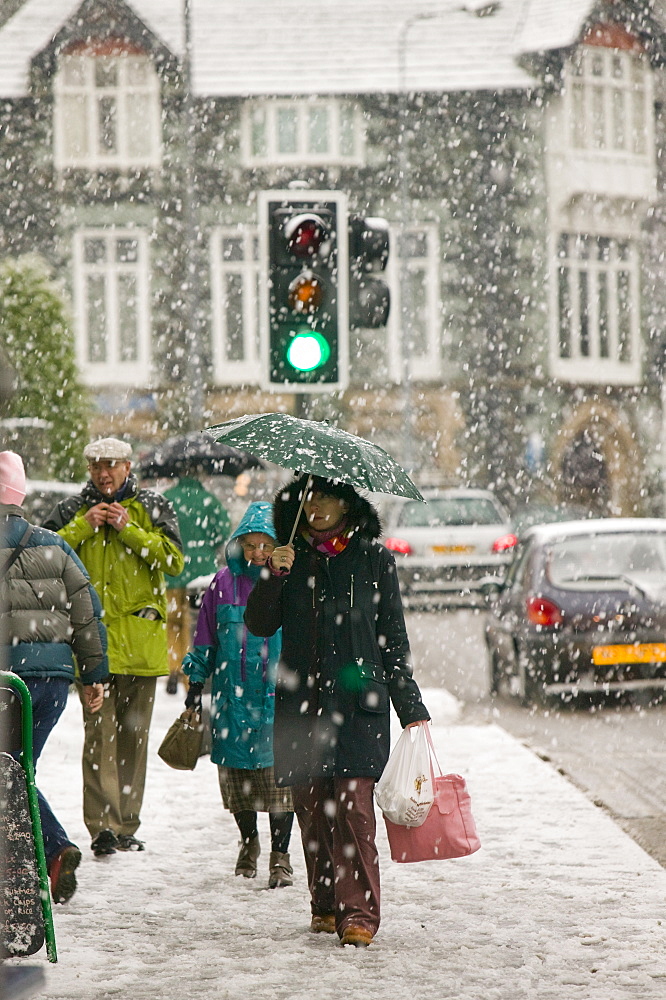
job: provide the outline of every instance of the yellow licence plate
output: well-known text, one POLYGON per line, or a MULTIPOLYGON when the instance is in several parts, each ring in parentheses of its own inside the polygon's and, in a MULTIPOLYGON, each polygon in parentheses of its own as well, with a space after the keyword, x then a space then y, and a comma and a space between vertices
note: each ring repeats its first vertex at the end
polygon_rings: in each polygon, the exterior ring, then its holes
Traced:
POLYGON ((666 662, 666 643, 647 643, 643 644, 595 646, 592 651, 593 664, 601 666, 612 664, 646 663, 657 662, 666 662))
POLYGON ((434 554, 469 554, 475 551, 475 546, 471 545, 435 545, 431 547, 434 554))

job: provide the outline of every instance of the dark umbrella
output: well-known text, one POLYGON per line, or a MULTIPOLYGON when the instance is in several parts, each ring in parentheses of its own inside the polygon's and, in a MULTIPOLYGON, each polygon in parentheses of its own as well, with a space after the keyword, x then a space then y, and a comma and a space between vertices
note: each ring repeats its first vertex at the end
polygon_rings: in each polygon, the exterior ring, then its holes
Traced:
POLYGON ((156 447, 141 453, 138 459, 138 471, 140 476, 147 479, 179 477, 186 475, 222 475, 235 477, 247 469, 263 467, 263 463, 255 456, 219 442, 207 431, 199 431, 172 437, 156 447))
MULTIPOLYGON (((259 456, 278 465, 330 479, 336 479, 367 490, 422 500, 420 492, 407 474, 384 449, 373 443, 321 421, 305 420, 282 412, 244 416, 209 428, 214 437, 241 447, 246 447, 259 456)), ((303 493, 301 508, 305 499, 307 488, 303 493)), ((300 508, 294 530, 300 515, 300 508)))

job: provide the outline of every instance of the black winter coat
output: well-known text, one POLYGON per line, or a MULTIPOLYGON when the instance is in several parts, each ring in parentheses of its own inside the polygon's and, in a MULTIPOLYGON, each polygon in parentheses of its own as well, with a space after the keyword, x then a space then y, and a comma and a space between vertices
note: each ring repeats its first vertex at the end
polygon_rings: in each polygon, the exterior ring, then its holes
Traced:
MULTIPOLYGON (((311 778, 338 776, 380 778, 390 753, 390 701, 403 727, 412 722, 429 718, 411 670, 409 645, 393 555, 376 541, 381 529, 375 509, 361 497, 348 516, 357 531, 344 551, 331 558, 316 550, 299 534, 295 540, 296 559, 288 576, 261 576, 249 597, 244 620, 252 634, 269 636, 282 627, 282 651, 277 683, 274 738, 275 775, 278 785, 303 784, 311 778)), ((283 502, 286 494, 280 490, 273 508, 277 538, 286 543, 295 515, 295 504, 283 502)))

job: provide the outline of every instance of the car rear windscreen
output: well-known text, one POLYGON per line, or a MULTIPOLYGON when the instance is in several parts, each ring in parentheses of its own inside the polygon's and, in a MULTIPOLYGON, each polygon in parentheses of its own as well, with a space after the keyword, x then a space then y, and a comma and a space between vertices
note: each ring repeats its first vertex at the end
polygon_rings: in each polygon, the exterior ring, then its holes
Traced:
POLYGON ((552 584, 561 588, 588 589, 590 584, 595 588, 608 589, 620 581, 624 587, 634 579, 639 583, 641 578, 666 576, 666 534, 641 532, 637 533, 617 533, 576 537, 554 543, 549 549, 548 560, 548 576, 552 584))
POLYGON ((399 525, 405 527, 425 527, 434 528, 448 526, 490 525, 504 523, 504 519, 491 501, 484 498, 434 498, 425 503, 415 501, 406 503, 401 509, 398 521, 399 525))

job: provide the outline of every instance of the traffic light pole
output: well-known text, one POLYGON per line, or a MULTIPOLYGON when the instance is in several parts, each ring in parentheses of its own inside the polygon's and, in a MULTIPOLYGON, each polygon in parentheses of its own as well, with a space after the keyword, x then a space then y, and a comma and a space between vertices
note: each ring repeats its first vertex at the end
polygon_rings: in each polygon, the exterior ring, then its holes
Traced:
POLYGON ((398 38, 399 107, 401 123, 399 139, 400 213, 400 244, 398 250, 398 265, 400 284, 400 313, 399 324, 403 414, 402 429, 402 465, 409 472, 415 467, 413 439, 414 435, 413 418, 413 398, 411 372, 410 345, 413 317, 413 303, 409 275, 407 245, 407 224, 410 216, 409 207, 409 185, 408 176, 409 164, 407 142, 408 99, 406 78, 407 44, 409 31, 416 23, 436 17, 438 13, 425 11, 407 18, 401 26, 398 38))
POLYGON ((191 0, 183 0, 185 39, 183 71, 185 97, 184 108, 185 151, 184 182, 182 196, 183 228, 183 244, 185 248, 185 287, 184 292, 187 358, 186 365, 190 429, 199 430, 203 428, 204 397, 204 387, 201 326, 197 288, 198 263, 197 259, 199 244, 195 214, 195 198, 196 178, 195 167, 196 147, 194 131, 194 102, 192 92, 192 59, 191 0))
POLYGON ((308 397, 303 393, 296 393, 294 396, 294 415, 298 417, 307 419, 309 414, 307 403, 308 397))

